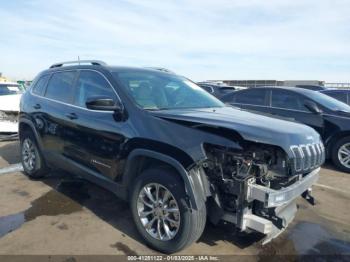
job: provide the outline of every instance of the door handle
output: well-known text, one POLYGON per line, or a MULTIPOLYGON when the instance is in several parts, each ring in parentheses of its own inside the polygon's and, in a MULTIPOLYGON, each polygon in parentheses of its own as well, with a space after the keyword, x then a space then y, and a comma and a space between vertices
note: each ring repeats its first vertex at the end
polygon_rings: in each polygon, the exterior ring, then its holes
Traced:
POLYGON ((71 120, 74 120, 78 118, 78 116, 74 113, 69 113, 65 115, 65 116, 71 120))
POLYGON ((40 104, 36 104, 32 107, 35 109, 40 109, 41 107, 41 105, 40 104))

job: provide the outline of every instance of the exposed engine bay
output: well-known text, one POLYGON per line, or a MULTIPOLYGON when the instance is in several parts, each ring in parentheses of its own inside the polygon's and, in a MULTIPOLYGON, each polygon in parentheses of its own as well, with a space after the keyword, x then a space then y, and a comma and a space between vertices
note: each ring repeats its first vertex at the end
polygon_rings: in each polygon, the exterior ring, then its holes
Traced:
POLYGON ((271 204, 267 204, 263 198, 262 201, 249 197, 250 193, 250 186, 256 187, 262 190, 263 195, 265 191, 277 192, 282 189, 287 188, 300 180, 304 176, 295 174, 291 170, 291 162, 283 150, 275 146, 251 143, 242 146, 243 150, 236 150, 209 144, 203 145, 208 159, 202 165, 204 171, 209 180, 211 193, 213 197, 209 207, 216 211, 210 212, 209 217, 213 223, 217 223, 221 219, 226 220, 227 214, 231 214, 229 221, 234 223, 240 230, 246 230, 247 223, 244 219, 247 215, 263 222, 260 218, 267 219, 273 226, 275 235, 284 228, 294 217, 296 210, 296 204, 292 205, 288 202, 289 208, 283 207, 283 215, 280 205, 271 206, 271 204))

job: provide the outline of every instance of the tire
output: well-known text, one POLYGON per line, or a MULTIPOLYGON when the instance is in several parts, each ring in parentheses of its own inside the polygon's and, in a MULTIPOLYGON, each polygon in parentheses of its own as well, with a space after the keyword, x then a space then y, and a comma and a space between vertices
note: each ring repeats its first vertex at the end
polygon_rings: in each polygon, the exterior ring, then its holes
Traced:
POLYGON ((145 241, 150 247, 163 253, 170 254, 181 250, 187 247, 197 240, 202 234, 204 230, 206 221, 206 208, 204 202, 201 209, 197 210, 191 209, 188 204, 187 197, 184 184, 177 173, 168 168, 150 168, 142 172, 136 179, 131 195, 130 204, 133 218, 139 233, 145 241), (140 212, 140 207, 150 208, 143 203, 158 203, 152 202, 143 189, 146 187, 155 189, 150 191, 154 199, 157 185, 159 185, 159 199, 169 199, 163 202, 164 206, 171 207, 172 210, 178 210, 178 212, 169 213, 159 219, 156 218, 153 224, 154 228, 148 229, 156 231, 158 223, 160 223, 164 239, 160 239, 158 234, 149 233, 144 226, 145 222, 150 221, 157 216, 157 208, 151 209, 155 211, 148 216, 143 217, 141 222, 140 212), (167 235, 165 229, 165 224, 173 234, 167 235), (168 198, 164 197, 167 189, 171 194, 168 198), (174 221, 179 223, 168 222, 167 217, 171 218, 174 221), (140 195, 146 202, 141 202, 140 195))
POLYGON ((350 173, 350 137, 344 137, 337 141, 332 148, 331 153, 332 162, 334 163, 337 168, 344 172, 350 173), (344 164, 345 156, 346 158, 346 154, 347 150, 349 154, 349 160, 348 164, 344 164))
POLYGON ((31 178, 35 178, 36 179, 44 177, 48 173, 48 168, 47 168, 44 160, 37 144, 37 142, 32 132, 30 131, 26 131, 21 135, 20 142, 21 156, 21 160, 24 171, 25 174, 31 178), (32 158, 32 163, 27 159, 32 158))

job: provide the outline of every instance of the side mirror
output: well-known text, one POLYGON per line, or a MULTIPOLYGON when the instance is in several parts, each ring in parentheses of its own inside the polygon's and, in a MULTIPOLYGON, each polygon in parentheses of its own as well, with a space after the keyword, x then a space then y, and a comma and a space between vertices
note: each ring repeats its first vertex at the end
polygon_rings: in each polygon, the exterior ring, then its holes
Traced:
POLYGON ((107 111, 117 111, 121 110, 121 106, 116 103, 112 98, 104 96, 95 96, 93 97, 89 97, 86 101, 86 106, 87 108, 92 110, 107 111))
POLYGON ((307 109, 309 109, 312 113, 317 114, 321 114, 322 112, 322 111, 317 105, 315 102, 309 100, 305 102, 304 105, 307 109))

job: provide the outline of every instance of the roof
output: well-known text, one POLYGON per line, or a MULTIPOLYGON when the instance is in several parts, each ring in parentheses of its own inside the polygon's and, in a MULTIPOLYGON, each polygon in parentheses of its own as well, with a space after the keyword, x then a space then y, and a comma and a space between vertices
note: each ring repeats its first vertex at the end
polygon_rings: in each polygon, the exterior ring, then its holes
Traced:
POLYGON ((68 66, 58 66, 47 69, 42 72, 42 73, 46 73, 64 70, 75 69, 104 69, 111 72, 131 71, 148 72, 157 72, 160 74, 169 74, 173 75, 174 73, 163 71, 165 70, 160 70, 157 68, 134 67, 126 66, 119 66, 99 65, 70 65, 68 66))
MULTIPOLYGON (((253 87, 248 89, 274 89, 287 90, 302 94, 312 95, 313 94, 318 91, 316 91, 307 89, 296 87, 278 86, 262 86, 258 87, 253 87)), ((245 90, 247 90, 246 88, 245 90)))

